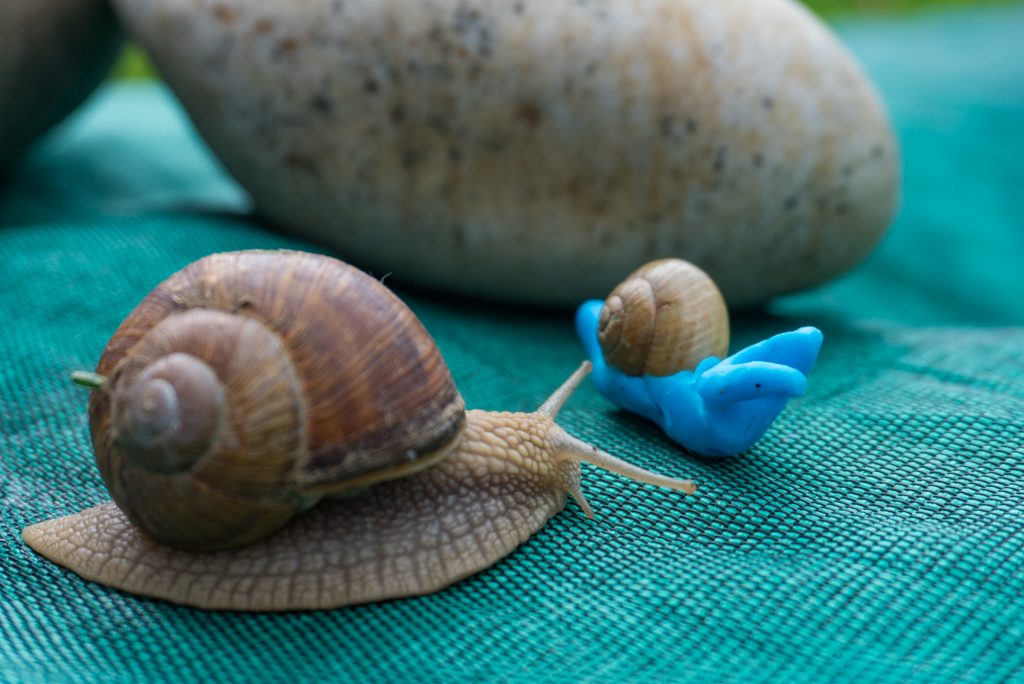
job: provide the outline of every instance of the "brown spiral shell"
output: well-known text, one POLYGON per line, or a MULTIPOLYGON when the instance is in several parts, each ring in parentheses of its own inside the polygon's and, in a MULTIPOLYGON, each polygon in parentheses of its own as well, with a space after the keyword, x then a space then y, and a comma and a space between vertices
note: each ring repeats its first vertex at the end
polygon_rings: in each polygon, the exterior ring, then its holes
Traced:
POLYGON ((691 263, 677 259, 662 259, 647 264, 634 272, 611 292, 600 314, 598 336, 605 360, 627 375, 665 376, 684 370, 691 370, 701 361, 709 356, 724 357, 728 350, 729 338, 728 311, 719 290, 709 276, 691 263))
POLYGON ((98 465, 115 502, 134 523, 165 543, 189 549, 218 549, 241 545, 265 535, 325 496, 341 494, 424 468, 449 453, 464 426, 464 405, 437 347, 413 313, 378 281, 334 258, 295 252, 238 252, 212 255, 190 265, 155 288, 124 321, 107 346, 96 371, 110 379, 89 401, 90 427, 98 465))

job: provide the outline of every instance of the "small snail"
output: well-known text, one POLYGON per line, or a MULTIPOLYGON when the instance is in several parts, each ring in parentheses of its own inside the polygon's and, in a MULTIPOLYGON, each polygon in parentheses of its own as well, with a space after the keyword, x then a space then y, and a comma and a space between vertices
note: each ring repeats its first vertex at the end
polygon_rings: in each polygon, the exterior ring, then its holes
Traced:
POLYGON ((728 351, 729 337, 728 311, 722 296, 711 278, 691 263, 678 259, 664 259, 651 262, 638 269, 614 289, 605 301, 600 313, 598 336, 605 360, 629 376, 649 375, 658 376, 671 375, 681 370, 691 370, 701 361, 710 356, 723 356, 728 351))
POLYGON ((631 274, 604 302, 595 299, 582 303, 576 314, 576 331, 593 365, 595 388, 612 403, 657 423, 676 443, 705 456, 733 456, 751 447, 765 433, 791 397, 802 395, 824 338, 817 328, 807 327, 773 336, 720 360, 728 350, 729 333, 728 312, 716 286, 707 275, 693 265, 675 258, 651 262, 631 274))
POLYGON ((535 413, 468 412, 432 339, 408 308, 376 280, 346 264, 324 256, 284 252, 238 252, 205 257, 162 283, 127 317, 108 344, 91 382, 90 426, 97 463, 114 502, 25 528, 24 539, 36 552, 90 580, 131 592, 204 608, 254 611, 327 608, 432 592, 491 565, 520 545, 573 497, 589 517, 592 513, 580 490, 581 460, 637 480, 692 493, 695 484, 650 473, 581 442, 558 427, 553 418, 590 369, 586 362, 535 413))

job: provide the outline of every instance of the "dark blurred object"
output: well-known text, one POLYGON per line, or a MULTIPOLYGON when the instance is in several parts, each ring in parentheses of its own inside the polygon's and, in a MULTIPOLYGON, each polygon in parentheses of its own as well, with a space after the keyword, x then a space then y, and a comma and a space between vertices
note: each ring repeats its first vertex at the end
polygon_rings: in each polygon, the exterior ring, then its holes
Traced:
POLYGON ((0 4, 0 169, 8 168, 33 141, 61 120, 86 98, 109 70, 118 53, 121 43, 120 34, 112 12, 105 0, 3 0, 0 4))

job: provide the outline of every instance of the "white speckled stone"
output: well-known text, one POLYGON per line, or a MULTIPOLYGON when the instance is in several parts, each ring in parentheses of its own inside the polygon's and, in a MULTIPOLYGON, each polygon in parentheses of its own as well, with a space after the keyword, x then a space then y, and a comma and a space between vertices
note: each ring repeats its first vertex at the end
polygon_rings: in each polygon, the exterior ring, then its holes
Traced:
POLYGON ((731 305, 744 305, 824 281, 852 267, 870 251, 891 220, 898 196, 898 153, 884 112, 870 83, 829 30, 791 0, 507 0, 303 0, 114 0, 125 21, 150 51, 212 148, 253 196, 260 212, 287 229, 320 241, 361 266, 404 282, 491 297, 560 305, 603 294, 638 265, 655 258, 679 255, 710 272, 731 305))
POLYGON ((113 63, 120 45, 120 37, 114 16, 106 0, 0 0, 0 169, 9 166, 38 137, 74 109, 96 86, 113 63))

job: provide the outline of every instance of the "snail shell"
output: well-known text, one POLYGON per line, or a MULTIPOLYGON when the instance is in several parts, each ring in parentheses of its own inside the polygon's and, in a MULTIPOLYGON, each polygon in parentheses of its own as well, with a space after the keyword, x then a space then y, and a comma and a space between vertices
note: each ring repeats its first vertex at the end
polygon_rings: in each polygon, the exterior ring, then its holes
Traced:
POLYGON ((90 423, 97 463, 115 502, 133 522, 164 543, 183 548, 214 549, 241 545, 267 534, 323 498, 410 473, 435 461, 448 451, 464 425, 464 404, 434 343, 412 312, 384 287, 360 271, 334 259, 317 255, 246 252, 216 255, 198 261, 159 285, 120 326, 102 357, 97 371, 110 379, 90 400, 90 423))
POLYGON ((728 311, 721 293, 709 276, 691 263, 677 259, 664 259, 649 263, 634 272, 611 292, 600 313, 598 337, 606 361, 627 375, 636 376, 642 375, 665 376, 684 370, 691 370, 701 361, 710 356, 724 357, 728 351, 729 339, 728 311))

